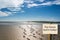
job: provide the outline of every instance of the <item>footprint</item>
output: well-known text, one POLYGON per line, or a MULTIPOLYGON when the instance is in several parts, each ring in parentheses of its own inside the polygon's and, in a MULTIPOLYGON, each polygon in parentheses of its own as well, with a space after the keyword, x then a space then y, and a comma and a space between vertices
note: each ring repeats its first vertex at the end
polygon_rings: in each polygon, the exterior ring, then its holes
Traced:
POLYGON ((27 40, 30 40, 28 37, 27 40))
POLYGON ((43 37, 44 37, 44 35, 40 35, 43 37))
POLYGON ((26 32, 25 28, 24 31, 25 32, 26 32))
POLYGON ((32 36, 35 38, 36 38, 36 36, 32 36))
POLYGON ((25 35, 23 35, 23 38, 25 38, 25 35))
POLYGON ((39 38, 39 40, 44 40, 41 38, 39 38))
POLYGON ((33 35, 35 35, 34 33, 33 35))
POLYGON ((28 35, 24 32, 23 31, 24 35, 28 35))

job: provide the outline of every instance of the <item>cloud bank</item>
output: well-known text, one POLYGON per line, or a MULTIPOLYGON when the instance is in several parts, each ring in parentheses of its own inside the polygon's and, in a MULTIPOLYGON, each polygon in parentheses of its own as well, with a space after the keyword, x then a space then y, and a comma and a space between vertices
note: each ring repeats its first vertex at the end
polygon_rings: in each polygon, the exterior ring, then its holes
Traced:
POLYGON ((21 11, 22 8, 21 9, 22 5, 23 5, 24 8, 25 6, 23 4, 27 3, 26 4, 27 8, 35 7, 42 6, 47 6, 56 5, 60 5, 60 0, 49 1, 43 0, 0 0, 0 9, 5 8, 9 8, 7 9, 11 11, 3 12, 0 10, 0 16, 8 16, 14 13, 11 12, 16 12, 21 11), (38 2, 39 2, 39 3, 38 4, 38 2))

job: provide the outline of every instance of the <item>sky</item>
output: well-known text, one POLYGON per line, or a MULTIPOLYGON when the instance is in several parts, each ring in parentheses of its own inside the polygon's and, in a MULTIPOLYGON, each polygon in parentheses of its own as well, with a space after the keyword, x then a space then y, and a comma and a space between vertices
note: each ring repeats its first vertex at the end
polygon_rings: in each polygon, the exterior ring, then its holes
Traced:
POLYGON ((0 0, 0 21, 60 21, 60 0, 0 0))

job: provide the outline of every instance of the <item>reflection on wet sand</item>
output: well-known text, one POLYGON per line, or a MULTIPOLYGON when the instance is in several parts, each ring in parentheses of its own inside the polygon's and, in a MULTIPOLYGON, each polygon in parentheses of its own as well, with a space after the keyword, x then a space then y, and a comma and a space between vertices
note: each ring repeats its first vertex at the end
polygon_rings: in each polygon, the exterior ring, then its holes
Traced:
POLYGON ((30 24, 26 23, 28 24, 11 24, 13 25, 9 24, 9 26, 7 22, 7 24, 3 25, 5 24, 0 25, 0 40, 48 40, 48 36, 47 35, 43 35, 42 32, 42 25, 40 24, 32 24, 34 23, 30 24))

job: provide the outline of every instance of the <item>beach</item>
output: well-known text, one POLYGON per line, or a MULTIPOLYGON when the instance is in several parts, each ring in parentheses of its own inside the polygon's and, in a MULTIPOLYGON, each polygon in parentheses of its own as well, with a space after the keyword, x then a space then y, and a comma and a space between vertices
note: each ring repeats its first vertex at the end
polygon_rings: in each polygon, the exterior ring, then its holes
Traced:
POLYGON ((42 34, 42 24, 40 23, 27 22, 15 23, 16 22, 12 23, 6 22, 8 23, 0 23, 0 40, 48 40, 48 35, 46 35, 42 34))

